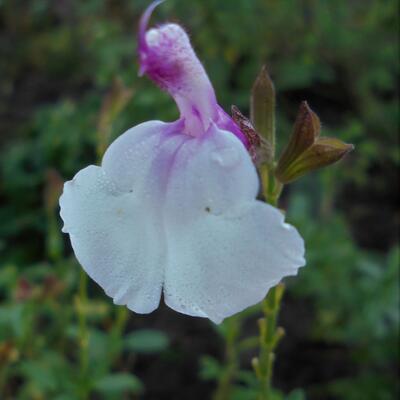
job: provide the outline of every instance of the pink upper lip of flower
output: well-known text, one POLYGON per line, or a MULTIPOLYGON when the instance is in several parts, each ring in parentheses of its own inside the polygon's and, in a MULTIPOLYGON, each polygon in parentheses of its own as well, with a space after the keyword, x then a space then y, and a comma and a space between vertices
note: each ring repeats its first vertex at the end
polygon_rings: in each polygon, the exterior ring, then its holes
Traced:
POLYGON ((192 48, 186 32, 177 24, 164 24, 149 30, 147 28, 152 12, 163 1, 156 1, 151 3, 142 16, 139 24, 138 41, 138 53, 140 66, 139 75, 145 74, 162 89, 167 91, 174 99, 181 113, 181 117, 185 122, 184 132, 192 136, 202 136, 210 127, 214 122, 219 128, 229 131, 239 138, 246 148, 250 148, 247 138, 236 124, 217 102, 215 93, 207 74, 192 48))
POLYGON ((150 69, 156 73, 158 63, 155 63, 153 59, 154 57, 148 44, 146 38, 146 33, 149 21, 154 10, 157 6, 161 4, 164 0, 157 0, 150 4, 147 8, 143 14, 140 19, 138 35, 138 46, 139 68, 139 76, 142 76, 150 70, 150 69))
POLYGON ((157 0, 150 4, 143 14, 140 19, 138 37, 138 46, 140 62, 141 67, 140 74, 142 74, 146 71, 141 71, 145 66, 148 47, 145 36, 148 24, 152 13, 157 6, 163 2, 163 0, 157 0))

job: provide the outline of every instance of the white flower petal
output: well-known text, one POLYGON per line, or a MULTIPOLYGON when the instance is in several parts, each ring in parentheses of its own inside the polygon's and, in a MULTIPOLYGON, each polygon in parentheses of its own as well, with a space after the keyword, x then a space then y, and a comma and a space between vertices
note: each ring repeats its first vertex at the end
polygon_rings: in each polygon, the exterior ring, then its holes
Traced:
POLYGON ((223 213, 229 208, 247 201, 255 199, 259 189, 259 181, 255 168, 247 151, 241 142, 232 133, 214 128, 201 138, 192 138, 186 141, 177 154, 169 177, 165 214, 167 230, 171 223, 175 224, 181 221, 185 224, 199 217, 203 218, 205 209, 210 209, 210 213, 217 214, 223 213), (174 215, 172 223, 168 218, 170 213, 175 214, 178 209, 178 215, 174 215))
POLYGON ((171 125, 160 121, 149 121, 138 125, 130 129, 116 139, 109 147, 105 153, 102 162, 102 166, 108 177, 114 181, 118 189, 125 191, 132 191, 139 192, 148 188, 149 173, 151 166, 163 143, 162 133, 167 132, 171 125))
POLYGON ((166 201, 165 218, 168 240, 168 261, 164 285, 165 302, 172 308, 186 314, 207 317, 217 323, 229 316, 262 300, 268 290, 286 276, 296 274, 298 268, 304 265, 304 243, 295 229, 284 222, 284 218, 280 211, 255 199, 258 188, 257 174, 242 144, 230 133, 220 131, 202 141, 197 140, 186 143, 179 152, 170 176, 166 201))
POLYGON ((126 304, 131 309, 140 313, 148 313, 158 307, 162 288, 166 256, 166 240, 163 223, 162 210, 159 203, 161 191, 165 186, 170 158, 162 156, 169 154, 170 149, 176 149, 186 136, 173 134, 172 124, 151 121, 131 129, 117 139, 109 148, 103 160, 103 168, 91 166, 79 172, 72 181, 66 183, 60 202, 62 218, 65 224, 63 231, 69 233, 72 245, 79 261, 88 274, 113 298, 116 304, 126 304))
POLYGON ((125 304, 134 311, 141 313, 151 312, 158 307, 162 288, 164 267, 166 260, 166 246, 161 211, 156 200, 160 195, 163 176, 163 162, 169 161, 160 156, 154 141, 169 143, 162 134, 166 124, 148 123, 130 130, 111 145, 103 162, 104 168, 91 166, 79 172, 72 181, 66 183, 60 200, 61 214, 65 224, 63 231, 70 234, 71 242, 78 260, 86 271, 114 300, 115 304, 125 304), (146 178, 154 173, 155 163, 161 172, 146 184, 146 178), (136 154, 130 157, 130 148, 136 154))
POLYGON ((65 184, 64 192, 60 200, 62 218, 65 222, 64 232, 68 232, 77 258, 90 277, 96 281, 117 304, 127 304, 130 309, 140 313, 148 313, 157 308, 159 303, 163 280, 163 271, 165 260, 165 244, 162 225, 156 221, 154 210, 149 211, 143 201, 131 193, 123 193, 117 190, 100 167, 89 166, 77 174, 73 180, 65 184))

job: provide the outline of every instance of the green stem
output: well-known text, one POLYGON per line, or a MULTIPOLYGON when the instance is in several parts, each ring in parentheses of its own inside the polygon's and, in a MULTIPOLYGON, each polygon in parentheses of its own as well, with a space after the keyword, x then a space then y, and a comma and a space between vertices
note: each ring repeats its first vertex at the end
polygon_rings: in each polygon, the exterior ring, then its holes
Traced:
POLYGON ((226 321, 227 325, 226 346, 225 352, 226 364, 224 371, 219 378, 217 388, 213 398, 215 400, 228 400, 231 398, 232 384, 238 370, 239 363, 238 358, 238 348, 237 341, 239 336, 241 325, 240 320, 240 316, 233 316, 226 321))
POLYGON ((125 328, 128 317, 128 308, 125 306, 121 306, 123 307, 118 307, 115 325, 113 332, 115 338, 120 338, 122 335, 125 328))
MULTIPOLYGON (((264 199, 268 204, 277 207, 280 196, 284 185, 276 179, 275 174, 276 165, 275 154, 276 133, 275 126, 275 102, 276 98, 274 85, 265 67, 263 67, 260 72, 252 88, 251 103, 251 120, 256 129, 266 140, 270 147, 270 153, 269 161, 260 167, 259 171, 261 179, 264 199)), ((277 319, 279 311, 281 299, 283 294, 283 284, 270 289, 262 304, 263 316, 259 321, 259 347, 260 345, 259 357, 253 359, 253 367, 259 382, 259 387, 258 400, 271 400, 272 397, 271 386, 273 371, 273 366, 275 355, 274 351, 279 341, 283 335, 283 329, 277 326, 277 319)))
POLYGON ((89 333, 87 319, 87 304, 88 302, 87 285, 88 280, 87 275, 83 269, 80 270, 79 289, 79 293, 76 301, 79 323, 79 336, 80 352, 79 356, 80 376, 80 396, 82 400, 86 400, 89 394, 88 377, 89 345, 89 333))
POLYGON ((270 166, 264 165, 260 167, 260 172, 263 191, 263 195, 266 202, 276 207, 278 204, 279 198, 282 192, 283 186, 275 177, 274 172, 274 166, 270 166))
POLYGON ((259 327, 260 335, 259 339, 260 351, 259 357, 253 360, 253 364, 259 383, 259 389, 258 400, 271 400, 271 389, 273 370, 273 365, 275 358, 275 350, 280 340, 283 336, 284 332, 282 328, 277 327, 277 319, 280 307, 281 300, 284 290, 284 286, 280 284, 270 290, 262 305, 264 317, 259 319, 259 327))
MULTIPOLYGON (((259 344, 260 348, 259 357, 253 360, 253 367, 259 382, 259 387, 258 400, 270 400, 272 395, 271 391, 273 371, 273 367, 275 356, 275 350, 284 333, 282 328, 277 327, 277 319, 284 288, 285 287, 281 284, 272 288, 268 293, 262 304, 263 316, 259 321, 259 344)), ((266 202, 276 207, 283 188, 283 185, 275 178, 274 174, 273 167, 263 166, 260 171, 263 188, 263 194, 266 202)))
POLYGON ((116 318, 112 329, 111 330, 110 334, 112 338, 112 345, 113 347, 110 353, 110 358, 109 362, 111 366, 116 356, 121 350, 122 342, 122 338, 126 325, 128 318, 128 310, 126 306, 121 306, 117 308, 116 314, 116 318))

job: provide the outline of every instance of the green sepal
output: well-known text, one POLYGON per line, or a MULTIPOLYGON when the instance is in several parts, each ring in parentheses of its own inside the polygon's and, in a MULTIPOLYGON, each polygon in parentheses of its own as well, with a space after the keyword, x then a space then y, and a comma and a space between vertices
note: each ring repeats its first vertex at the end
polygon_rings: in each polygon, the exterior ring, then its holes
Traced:
POLYGON ((250 119, 257 132, 268 142, 268 145, 271 149, 271 159, 273 159, 275 148, 275 88, 265 66, 263 66, 254 83, 252 89, 250 107, 250 119))
POLYGON ((292 135, 288 144, 279 160, 275 173, 276 178, 283 184, 289 183, 312 171, 332 164, 340 160, 349 152, 354 149, 354 145, 345 143, 336 138, 320 137, 321 124, 317 115, 311 110, 306 102, 302 102, 297 116, 292 135))

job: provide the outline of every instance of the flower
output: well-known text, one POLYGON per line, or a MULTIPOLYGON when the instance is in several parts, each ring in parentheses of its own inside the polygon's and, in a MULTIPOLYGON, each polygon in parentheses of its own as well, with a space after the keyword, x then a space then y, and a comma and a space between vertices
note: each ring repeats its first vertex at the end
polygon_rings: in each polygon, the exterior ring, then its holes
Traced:
POLYGON ((279 210, 256 199, 259 189, 258 175, 247 150, 247 139, 236 124, 218 105, 214 91, 206 72, 194 53, 186 33, 179 25, 168 23, 146 31, 149 17, 157 2, 150 6, 141 19, 139 31, 139 48, 140 70, 174 98, 181 113, 179 120, 171 123, 148 121, 130 129, 115 140, 106 151, 101 166, 90 166, 78 172, 72 181, 66 182, 60 202, 63 231, 68 233, 77 258, 85 270, 117 304, 124 305, 138 313, 150 313, 158 307, 162 292, 167 305, 178 312, 194 316, 207 317, 216 323, 262 300, 270 288, 278 283, 284 276, 295 275, 299 267, 304 265, 304 244, 296 229, 285 223, 283 214, 279 210))

